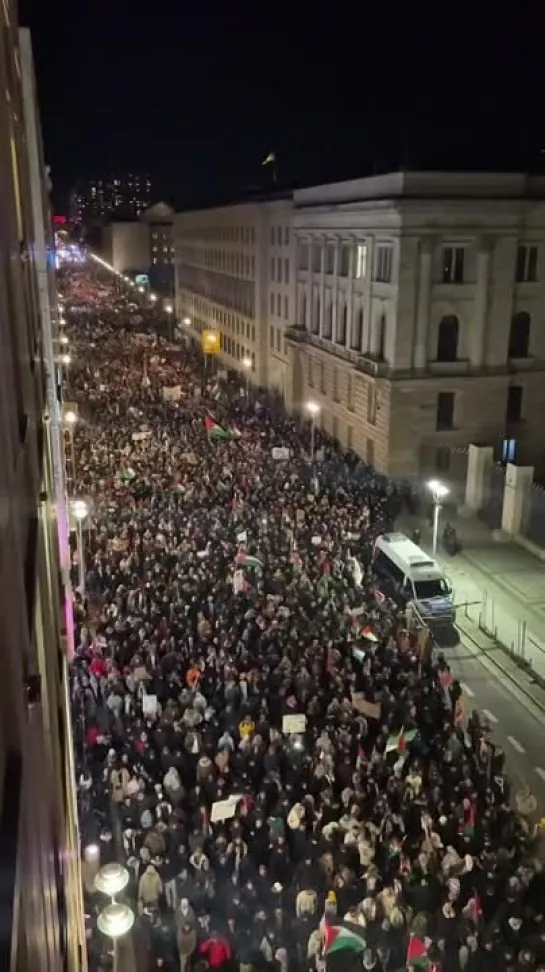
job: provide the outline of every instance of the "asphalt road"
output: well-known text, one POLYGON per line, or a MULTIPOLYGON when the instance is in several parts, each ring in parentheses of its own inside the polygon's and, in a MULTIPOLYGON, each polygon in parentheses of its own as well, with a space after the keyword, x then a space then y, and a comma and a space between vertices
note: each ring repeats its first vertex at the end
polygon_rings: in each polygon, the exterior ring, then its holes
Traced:
POLYGON ((501 673, 488 658, 484 657, 474 642, 459 630, 460 642, 452 647, 442 648, 455 677, 460 681, 470 709, 478 709, 488 720, 493 731, 493 741, 502 747, 506 755, 507 770, 515 793, 524 784, 528 784, 538 801, 540 816, 545 814, 545 715, 512 685, 501 681, 501 673))

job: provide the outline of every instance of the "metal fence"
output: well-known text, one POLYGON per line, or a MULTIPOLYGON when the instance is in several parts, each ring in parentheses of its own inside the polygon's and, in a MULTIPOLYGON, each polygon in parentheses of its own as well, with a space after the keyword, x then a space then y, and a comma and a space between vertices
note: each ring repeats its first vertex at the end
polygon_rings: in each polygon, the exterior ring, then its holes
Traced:
POLYGON ((466 617, 479 627, 481 631, 493 639, 504 649, 523 667, 532 672, 541 679, 545 680, 545 642, 530 630, 526 621, 516 617, 505 608, 501 603, 484 592, 480 603, 472 602, 466 603, 462 609, 466 617))
POLYGON ((479 513, 480 518, 484 521, 491 530, 500 529, 502 522, 502 515, 506 472, 505 468, 501 463, 497 463, 490 470, 487 483, 485 483, 484 503, 479 513))

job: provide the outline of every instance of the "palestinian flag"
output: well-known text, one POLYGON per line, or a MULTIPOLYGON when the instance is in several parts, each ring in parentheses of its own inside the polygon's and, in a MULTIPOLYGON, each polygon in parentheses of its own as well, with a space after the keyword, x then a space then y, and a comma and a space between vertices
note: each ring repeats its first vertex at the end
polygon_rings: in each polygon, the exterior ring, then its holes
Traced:
POLYGON ((366 652, 361 649, 357 647, 353 647, 351 651, 352 656, 357 662, 364 663, 366 659, 366 652))
POLYGON ((224 429, 209 416, 206 416, 204 420, 206 432, 210 440, 214 442, 225 441, 230 441, 233 437, 232 433, 228 430, 224 429))
POLYGON ((463 836, 468 840, 474 836, 475 831, 476 813, 473 803, 464 813, 464 817, 462 831, 463 836))
POLYGON ((263 565, 260 559, 254 556, 243 553, 245 552, 240 552, 236 558, 237 565, 242 567, 247 570, 254 571, 258 574, 261 574, 263 570, 263 565))
POLYGON ((376 644, 379 640, 373 632, 371 628, 366 626, 366 627, 360 629, 361 634, 366 640, 376 644))
POLYGON ((121 472, 121 480, 125 483, 130 483, 136 478, 136 474, 134 470, 129 466, 127 469, 121 472))
POLYGON ((364 937, 365 929, 361 926, 355 923, 347 922, 330 923, 326 921, 323 928, 324 938, 324 955, 327 957, 333 954, 344 951, 350 951, 354 953, 360 953, 364 951, 366 947, 366 942, 364 937))
POLYGON ((483 911, 479 895, 475 892, 474 896, 470 898, 464 910, 464 914, 474 923, 477 924, 479 920, 483 915, 483 911))
POLYGON ((386 745, 386 754, 393 753, 404 753, 408 747, 408 746, 418 735, 418 729, 406 730, 403 727, 398 734, 393 734, 389 736, 386 745))
POLYGON ((416 935, 411 934, 408 945, 406 957, 406 968, 411 969, 428 970, 430 965, 428 957, 428 947, 423 939, 416 935))

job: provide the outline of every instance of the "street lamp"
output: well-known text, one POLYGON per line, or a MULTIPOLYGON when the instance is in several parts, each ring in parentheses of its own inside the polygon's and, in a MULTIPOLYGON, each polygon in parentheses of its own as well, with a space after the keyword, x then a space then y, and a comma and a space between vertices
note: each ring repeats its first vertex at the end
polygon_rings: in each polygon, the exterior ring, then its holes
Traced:
POLYGON ((78 560, 79 572, 79 585, 82 601, 85 597, 85 564, 83 538, 83 523, 89 513, 89 505, 85 500, 77 499, 73 501, 71 506, 73 515, 76 521, 78 560))
POLYGON ((73 410, 69 410, 64 413, 64 420, 68 426, 73 427, 77 422, 78 418, 76 412, 72 411, 73 410))
POLYGON ((145 288, 143 286, 139 286, 138 288, 138 292, 143 294, 145 292, 145 288))
POLYGON ((165 312, 168 314, 172 314, 174 309, 173 310, 173 306, 171 304, 167 304, 165 307, 165 312))
POLYGON ((63 366, 67 367, 69 366, 71 362, 71 358, 70 354, 66 353, 63 353, 60 357, 60 362, 63 366))
POLYGON ((252 367, 252 361, 250 357, 246 356, 242 359, 242 364, 246 374, 246 394, 248 398, 249 395, 250 371, 252 367))
POLYGON ((122 958, 120 953, 121 939, 130 932, 134 924, 135 918, 133 910, 126 904, 118 902, 112 902, 99 913, 97 920, 97 927, 102 934, 112 939, 113 946, 114 968, 115 972, 121 967, 122 958))
POLYGON ((444 484, 437 480, 432 480, 428 482, 428 487, 432 494, 434 506, 433 528, 432 552, 434 557, 437 552, 439 524, 440 511, 444 498, 449 494, 449 489, 444 484))
POLYGON ((191 325, 191 318, 187 316, 183 318, 183 322, 184 326, 190 327, 191 325))
POLYGON ((152 302, 156 302, 157 300, 157 295, 154 293, 150 293, 149 297, 152 302))
POLYGON ((121 893, 126 887, 129 882, 129 872, 124 866, 117 862, 113 862, 105 865, 98 870, 94 882, 96 890, 105 894, 113 899, 116 895, 121 893))
POLYGON ((306 408, 311 418, 311 436, 310 453, 311 463, 314 463, 315 447, 315 425, 316 417, 320 411, 320 407, 315 401, 310 401, 306 403, 306 408))
POLYGON ((65 346, 69 344, 69 339, 67 335, 63 334, 62 333, 59 337, 59 344, 65 346))

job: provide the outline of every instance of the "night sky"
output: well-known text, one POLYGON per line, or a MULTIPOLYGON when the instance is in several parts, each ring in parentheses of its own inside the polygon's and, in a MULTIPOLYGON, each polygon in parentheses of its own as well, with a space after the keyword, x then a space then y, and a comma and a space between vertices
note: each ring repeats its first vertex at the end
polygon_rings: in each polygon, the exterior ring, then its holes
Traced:
POLYGON ((97 0, 21 0, 19 21, 32 30, 47 161, 51 165, 56 197, 60 202, 77 177, 118 170, 149 171, 160 196, 183 206, 236 194, 250 187, 267 187, 267 174, 259 162, 273 148, 277 153, 279 183, 289 185, 352 177, 393 168, 519 168, 545 171, 545 63, 539 26, 527 18, 533 8, 508 4, 489 9, 494 16, 474 15, 481 5, 398 3, 309 4, 296 0, 292 3, 188 2, 97 0))

